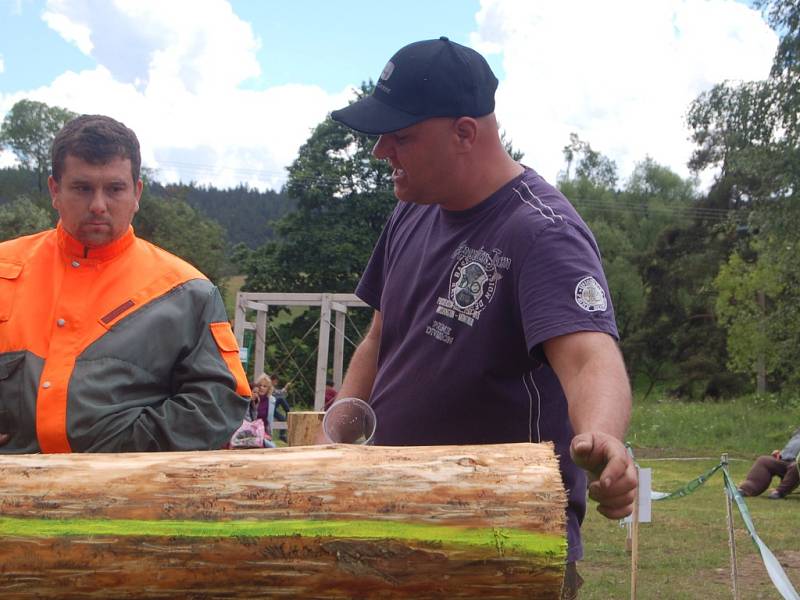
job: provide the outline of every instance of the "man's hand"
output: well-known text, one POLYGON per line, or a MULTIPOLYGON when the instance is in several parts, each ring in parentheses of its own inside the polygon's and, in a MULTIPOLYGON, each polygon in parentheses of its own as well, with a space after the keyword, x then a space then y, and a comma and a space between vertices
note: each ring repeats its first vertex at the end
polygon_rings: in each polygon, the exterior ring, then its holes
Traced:
POLYGON ((570 448, 570 454, 577 465, 587 471, 591 482, 589 486, 589 496, 599 503, 598 512, 610 519, 624 518, 632 513, 635 496, 637 492, 637 477, 633 460, 620 440, 609 434, 598 432, 589 432, 577 435, 573 438, 570 448))

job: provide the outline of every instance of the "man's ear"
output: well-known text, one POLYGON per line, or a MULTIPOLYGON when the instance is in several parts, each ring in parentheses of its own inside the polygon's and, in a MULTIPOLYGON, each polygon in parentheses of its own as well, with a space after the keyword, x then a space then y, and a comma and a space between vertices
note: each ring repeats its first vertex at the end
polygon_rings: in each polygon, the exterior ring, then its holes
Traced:
POLYGON ((139 205, 141 198, 143 190, 143 181, 140 179, 135 182, 135 188, 134 192, 136 200, 135 208, 134 212, 138 212, 139 208, 139 205))
POLYGON ((59 189, 59 184, 52 175, 48 177, 48 188, 51 198, 51 204, 54 209, 58 210, 58 204, 57 200, 59 189))
POLYGON ((456 136, 458 146, 462 150, 466 152, 470 151, 475 143, 477 137, 478 125, 476 119, 469 117, 460 117, 453 122, 453 130, 456 136))

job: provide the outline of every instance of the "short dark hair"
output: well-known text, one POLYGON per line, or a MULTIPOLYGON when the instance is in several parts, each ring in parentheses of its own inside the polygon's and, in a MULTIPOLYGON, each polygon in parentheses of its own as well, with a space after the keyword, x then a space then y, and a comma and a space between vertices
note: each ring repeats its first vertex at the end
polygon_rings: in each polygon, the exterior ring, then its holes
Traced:
POLYGON ((130 159, 132 176, 134 183, 139 180, 141 164, 140 146, 136 134, 122 123, 103 115, 82 115, 66 123, 53 140, 51 155, 52 176, 56 181, 60 181, 67 155, 72 155, 94 165, 105 164, 117 157, 130 159))

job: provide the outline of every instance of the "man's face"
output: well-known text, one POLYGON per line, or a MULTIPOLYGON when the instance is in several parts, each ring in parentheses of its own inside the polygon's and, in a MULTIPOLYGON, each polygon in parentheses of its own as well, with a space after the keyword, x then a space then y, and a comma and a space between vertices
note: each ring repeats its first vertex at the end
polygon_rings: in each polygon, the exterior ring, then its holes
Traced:
POLYGON ((402 201, 420 204, 439 204, 446 208, 451 201, 452 187, 450 183, 451 168, 453 155, 452 144, 454 134, 452 128, 454 118, 431 118, 404 129, 381 135, 373 149, 373 154, 376 158, 388 160, 394 170, 392 176, 395 196, 402 201))
POLYGON ((53 207, 58 211, 63 226, 67 232, 87 247, 98 247, 108 244, 122 236, 127 230, 139 206, 143 186, 141 180, 133 182, 130 159, 117 157, 102 165, 91 164, 72 155, 67 155, 61 177, 58 182, 51 176, 48 182, 53 207))

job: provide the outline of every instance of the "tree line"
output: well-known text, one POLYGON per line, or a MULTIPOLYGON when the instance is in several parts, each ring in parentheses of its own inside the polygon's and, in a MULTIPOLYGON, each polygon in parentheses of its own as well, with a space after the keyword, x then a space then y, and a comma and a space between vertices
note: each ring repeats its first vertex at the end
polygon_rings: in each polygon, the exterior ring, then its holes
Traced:
MULTIPOLYGON (((226 277, 235 272, 237 267, 230 260, 235 246, 258 248, 274 236, 272 224, 294 208, 295 201, 281 191, 261 191, 241 185, 231 190, 193 184, 162 184, 156 180, 154 174, 144 169, 142 175, 146 182, 139 210, 133 224, 138 235, 184 258, 202 270, 217 285, 224 286, 226 277)), ((39 231, 54 226, 57 216, 50 206, 47 184, 52 140, 63 125, 77 115, 61 107, 53 107, 41 102, 24 99, 15 104, 5 117, 0 128, 0 146, 11 150, 20 162, 18 167, 0 169, 0 241, 39 231)))
MULTIPOLYGON (((689 105, 687 118, 695 148, 688 165, 695 171, 716 167, 718 175, 708 191, 699 191, 696 179, 685 179, 645 156, 627 180, 620 183, 615 163, 574 134, 564 148, 565 167, 557 183, 594 231, 601 249, 621 335, 621 344, 633 381, 646 394, 657 387, 683 399, 724 398, 757 390, 797 394, 800 382, 800 244, 796 241, 800 225, 800 6, 794 0, 760 0, 755 3, 781 39, 769 75, 765 80, 741 83, 721 82, 689 105)), ((342 127, 328 118, 317 126, 289 170, 286 193, 297 201, 296 209, 275 224, 276 239, 239 258, 247 278, 245 291, 352 292, 394 202, 389 167, 370 156, 373 139, 342 127)), ((309 316, 285 325, 276 334, 299 344, 290 351, 315 351, 303 336, 314 320, 309 316)), ((283 364, 290 352, 287 347, 275 347, 272 363, 283 364)), ((371 93, 372 82, 363 85, 357 96, 371 93)))
MULTIPOLYGON (((622 349, 635 384, 646 394, 657 388, 683 399, 723 398, 755 390, 795 394, 800 388, 800 256, 800 123, 800 6, 792 0, 758 0, 756 4, 781 38, 769 76, 765 80, 741 83, 721 82, 694 100, 686 114, 695 148, 688 165, 695 171, 716 167, 718 175, 708 191, 700 191, 695 178, 686 179, 645 156, 626 180, 620 181, 616 164, 574 133, 563 148, 564 169, 556 182, 595 233, 602 255, 620 330, 622 349)), ((353 132, 327 118, 316 127, 290 167, 287 183, 282 191, 263 193, 242 187, 231 190, 165 185, 150 180, 148 199, 134 222, 138 232, 189 260, 221 284, 229 272, 246 275, 243 291, 318 292, 352 292, 395 201, 388 165, 371 157, 373 138, 353 132)), ((7 124, 14 108, 4 120, 0 142, 15 151, 24 167, 0 171, 0 228, 0 239, 51 226, 53 218, 35 192, 44 174, 32 151, 23 155, 10 143, 7 124)), ((295 380, 310 395, 317 341, 310 332, 317 317, 310 311, 273 328, 267 364, 278 366, 283 380, 295 380)), ((351 317, 356 330, 364 331, 371 315, 356 310, 351 317)), ((371 93, 372 82, 363 84, 357 96, 371 93)), ((506 137, 508 151, 521 158, 506 137)))

